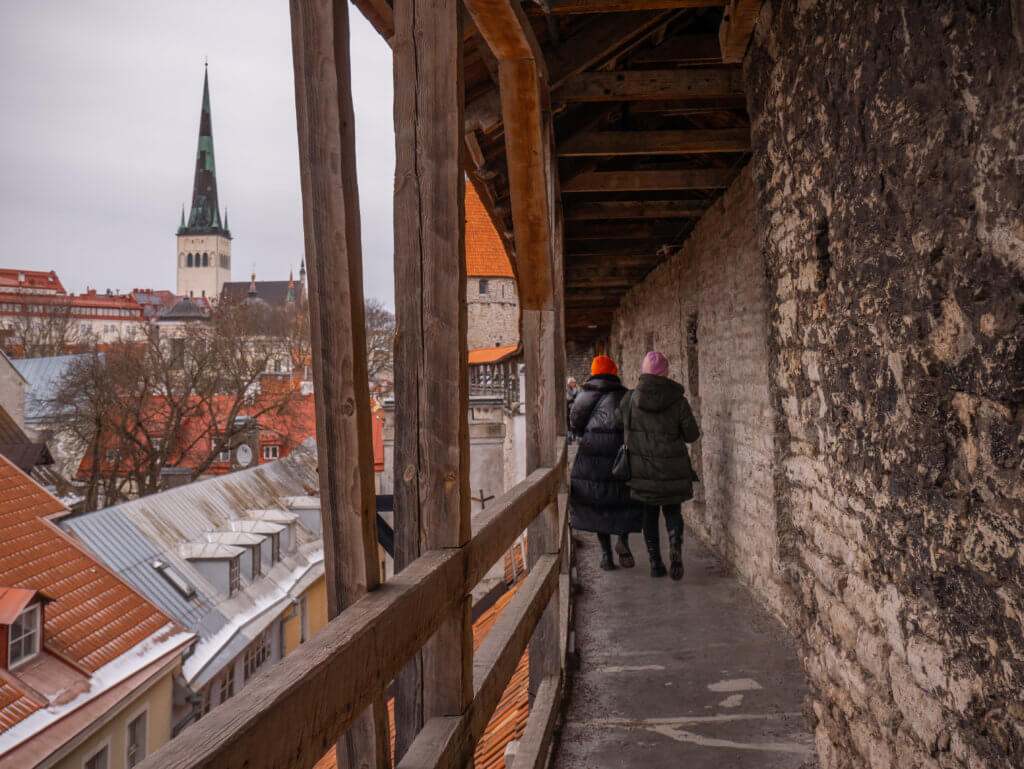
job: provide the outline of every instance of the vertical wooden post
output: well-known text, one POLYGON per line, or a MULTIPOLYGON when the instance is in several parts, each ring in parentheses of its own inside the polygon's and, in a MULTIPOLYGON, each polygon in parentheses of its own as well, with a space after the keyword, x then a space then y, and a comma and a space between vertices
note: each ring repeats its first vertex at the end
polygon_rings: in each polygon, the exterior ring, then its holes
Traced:
MULTIPOLYGON (((464 227, 462 19, 460 0, 395 0, 394 55, 396 144, 395 231, 396 315, 395 393, 396 401, 395 476, 396 571, 427 550, 463 546, 470 537, 468 420, 464 227)), ((462 714, 472 698, 472 634, 468 594, 422 651, 399 676, 396 709, 396 757, 400 760, 427 719, 462 714)))
MULTIPOLYGON (((308 272, 321 505, 329 618, 333 617, 380 583, 377 551, 369 392, 366 356, 358 194, 355 163, 354 124, 350 75, 347 3, 343 0, 290 0, 306 256, 308 272)), ((338 767, 390 767, 387 715, 382 691, 373 706, 337 745, 338 767)))

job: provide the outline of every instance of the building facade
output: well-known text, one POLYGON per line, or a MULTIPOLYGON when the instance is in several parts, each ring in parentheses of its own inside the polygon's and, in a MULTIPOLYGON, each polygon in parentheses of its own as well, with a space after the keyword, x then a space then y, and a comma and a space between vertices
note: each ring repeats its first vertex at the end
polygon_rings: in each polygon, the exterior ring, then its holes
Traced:
POLYGON ((471 184, 467 184, 465 196, 465 229, 467 284, 467 345, 470 350, 481 348, 518 344, 519 339, 519 305, 513 269, 506 250, 476 191, 471 184))
POLYGON ((0 769, 129 769, 170 739, 174 678, 181 669, 183 653, 196 637, 137 592, 56 526, 55 521, 68 512, 62 503, 0 455, 0 769))
POLYGON ((213 299, 219 296, 222 286, 231 278, 231 235, 228 227, 226 211, 221 215, 218 201, 208 79, 208 73, 204 73, 203 93, 192 202, 187 219, 183 207, 177 235, 177 295, 213 299))

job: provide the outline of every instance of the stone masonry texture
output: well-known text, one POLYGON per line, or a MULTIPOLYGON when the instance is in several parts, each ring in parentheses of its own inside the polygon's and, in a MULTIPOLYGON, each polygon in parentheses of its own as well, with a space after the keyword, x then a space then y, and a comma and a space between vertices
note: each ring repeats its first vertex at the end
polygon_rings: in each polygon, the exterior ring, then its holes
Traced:
POLYGON ((690 521, 797 638, 809 686, 808 712, 823 769, 1024 768, 1024 138, 1024 21, 1020 2, 1000 1, 851 3, 834 0, 765 1, 744 66, 753 151, 750 166, 698 224, 685 247, 624 298, 608 344, 630 384, 651 345, 669 354, 672 376, 685 384, 705 433, 696 448, 701 494, 687 512, 690 521))
POLYGON ((467 342, 468 349, 473 349, 514 344, 519 341, 519 307, 514 278, 484 278, 470 277, 467 281, 467 313, 468 319, 467 342))

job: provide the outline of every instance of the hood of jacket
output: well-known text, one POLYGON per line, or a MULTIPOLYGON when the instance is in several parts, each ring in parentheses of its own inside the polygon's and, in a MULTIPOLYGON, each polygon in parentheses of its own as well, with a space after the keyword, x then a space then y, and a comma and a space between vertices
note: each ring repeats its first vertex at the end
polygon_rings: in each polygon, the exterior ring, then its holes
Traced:
POLYGON ((657 412, 664 411, 684 397, 685 392, 683 386, 670 378, 649 374, 642 374, 639 378, 633 396, 633 401, 640 410, 651 412, 657 412))
POLYGON ((582 389, 602 393, 613 391, 622 388, 621 380, 618 376, 609 374, 594 375, 582 385, 582 389))

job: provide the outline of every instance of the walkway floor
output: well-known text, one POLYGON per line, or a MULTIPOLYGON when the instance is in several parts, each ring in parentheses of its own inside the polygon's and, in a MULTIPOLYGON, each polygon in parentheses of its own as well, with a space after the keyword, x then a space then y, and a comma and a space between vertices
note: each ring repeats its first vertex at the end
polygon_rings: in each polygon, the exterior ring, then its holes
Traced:
POLYGON ((582 590, 575 598, 576 642, 581 668, 570 675, 565 718, 552 766, 558 769, 597 769, 631 767, 705 769, 804 769, 815 766, 812 738, 801 712, 805 681, 793 647, 778 624, 756 605, 748 593, 693 536, 686 539, 684 558, 686 573, 683 582, 650 578, 648 561, 639 535, 633 535, 636 568, 603 572, 598 568, 599 548, 592 535, 577 535, 576 561, 582 590))

